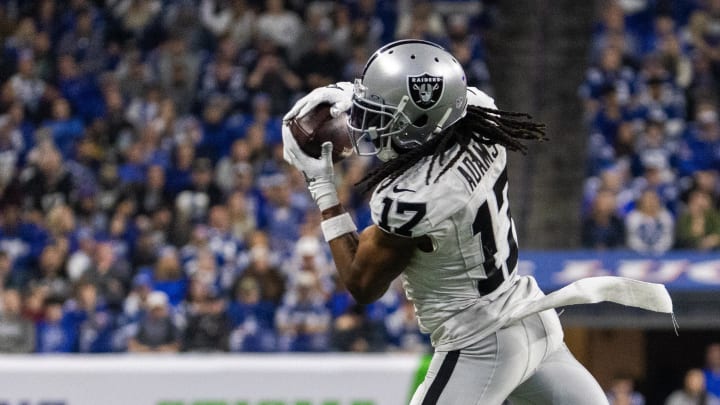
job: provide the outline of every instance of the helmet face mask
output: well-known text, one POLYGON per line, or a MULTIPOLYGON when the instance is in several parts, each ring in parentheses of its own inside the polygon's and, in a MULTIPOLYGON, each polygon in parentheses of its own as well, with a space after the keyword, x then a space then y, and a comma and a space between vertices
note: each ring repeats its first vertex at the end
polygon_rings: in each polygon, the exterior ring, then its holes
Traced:
POLYGON ((356 79, 353 97, 353 103, 348 123, 354 148, 359 155, 375 155, 385 161, 398 157, 398 151, 409 150, 420 146, 464 116, 467 102, 465 76, 462 67, 452 56, 439 46, 429 42, 417 40, 405 40, 389 44, 375 52, 366 65, 362 79, 356 79))

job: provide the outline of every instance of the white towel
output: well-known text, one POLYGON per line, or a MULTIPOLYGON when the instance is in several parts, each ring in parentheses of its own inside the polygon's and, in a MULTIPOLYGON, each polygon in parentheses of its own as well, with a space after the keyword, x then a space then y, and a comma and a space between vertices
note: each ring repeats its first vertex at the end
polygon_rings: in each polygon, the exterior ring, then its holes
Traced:
MULTIPOLYGON (((644 282, 622 277, 603 276, 586 278, 574 282, 552 293, 534 300, 524 302, 514 309, 510 317, 512 321, 517 321, 531 314, 558 307, 581 304, 590 304, 606 301, 657 312, 673 314, 673 308, 672 301, 664 285, 660 284, 644 282)), ((674 315, 672 323, 676 326, 674 315)))

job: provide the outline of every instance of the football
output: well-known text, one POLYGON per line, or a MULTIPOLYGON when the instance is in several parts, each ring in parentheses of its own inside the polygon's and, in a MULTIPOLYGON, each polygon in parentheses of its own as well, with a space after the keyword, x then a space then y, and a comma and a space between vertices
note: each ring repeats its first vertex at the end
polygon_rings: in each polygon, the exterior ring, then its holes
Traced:
POLYGON ((289 127, 290 131, 300 147, 307 155, 315 158, 319 158, 321 153, 321 146, 324 142, 329 141, 333 143, 333 150, 332 157, 333 163, 337 163, 351 155, 353 151, 347 122, 348 117, 347 113, 342 113, 337 117, 333 118, 330 113, 331 104, 327 103, 319 104, 307 114, 301 117, 296 117, 289 122, 289 127))

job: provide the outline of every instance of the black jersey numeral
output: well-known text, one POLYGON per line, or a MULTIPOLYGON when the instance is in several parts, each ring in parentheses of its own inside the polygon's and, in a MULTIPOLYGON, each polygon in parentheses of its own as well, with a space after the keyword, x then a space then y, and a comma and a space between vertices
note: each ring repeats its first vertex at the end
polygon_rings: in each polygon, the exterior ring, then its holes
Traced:
MULTIPOLYGON (((472 225, 473 236, 480 234, 481 239, 480 241, 485 259, 484 265, 487 275, 500 268, 501 263, 497 263, 494 257, 498 250, 497 246, 500 242, 498 237, 502 238, 502 235, 495 235, 493 224, 493 217, 490 210, 490 206, 486 200, 478 209, 472 225)), ((512 226, 510 226, 506 235, 509 252, 508 258, 505 262, 509 272, 513 271, 517 263, 518 255, 518 250, 517 243, 514 237, 512 226)), ((493 192, 498 208, 498 214, 506 202, 504 197, 504 193, 508 180, 506 171, 503 171, 493 187, 493 192)), ((509 205, 507 208, 507 220, 512 221, 509 205)))
POLYGON ((408 237, 412 236, 412 229, 423 219, 427 212, 426 203, 410 202, 397 201, 387 197, 383 199, 383 207, 379 226, 386 231, 393 232, 399 235, 408 237), (414 213, 414 215, 403 225, 393 228, 390 227, 388 218, 393 203, 397 214, 414 213))

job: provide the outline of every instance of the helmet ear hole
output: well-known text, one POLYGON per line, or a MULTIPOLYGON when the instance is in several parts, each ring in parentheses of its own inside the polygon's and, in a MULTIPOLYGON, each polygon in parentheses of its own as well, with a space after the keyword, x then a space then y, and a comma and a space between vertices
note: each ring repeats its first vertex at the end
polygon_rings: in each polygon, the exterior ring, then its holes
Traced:
POLYGON ((426 114, 422 114, 413 121, 412 125, 416 127, 423 127, 427 124, 428 120, 428 115, 426 114))

